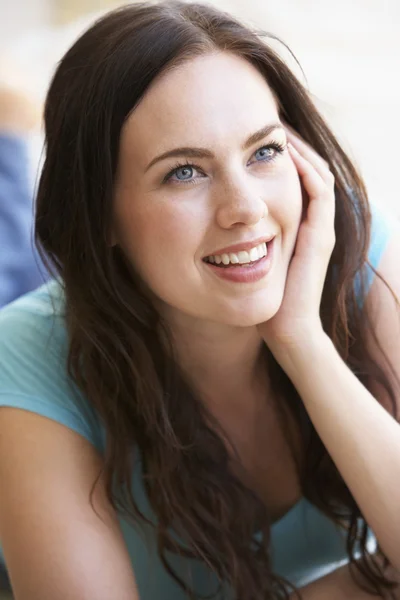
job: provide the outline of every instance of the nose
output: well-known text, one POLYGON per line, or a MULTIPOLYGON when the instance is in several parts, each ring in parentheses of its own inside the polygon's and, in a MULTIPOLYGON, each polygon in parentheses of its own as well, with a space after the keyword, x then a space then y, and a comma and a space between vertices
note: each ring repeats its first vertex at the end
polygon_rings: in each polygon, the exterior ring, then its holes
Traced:
POLYGON ((237 174, 233 177, 231 176, 224 181, 215 192, 217 196, 217 202, 216 219, 219 226, 226 229, 234 228, 236 226, 243 225, 250 227, 256 224, 268 214, 268 207, 263 192, 260 188, 261 182, 247 175, 240 176, 237 174))

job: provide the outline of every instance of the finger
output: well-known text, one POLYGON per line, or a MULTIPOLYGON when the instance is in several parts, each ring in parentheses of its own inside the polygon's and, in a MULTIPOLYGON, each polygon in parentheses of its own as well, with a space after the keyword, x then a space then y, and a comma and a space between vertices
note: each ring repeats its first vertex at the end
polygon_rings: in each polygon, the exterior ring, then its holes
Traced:
POLYGON ((303 157, 299 153, 294 147, 289 144, 289 150, 295 164, 304 186, 305 190, 309 197, 309 201, 306 212, 306 218, 311 227, 317 231, 323 232, 323 245, 332 249, 335 243, 335 231, 334 227, 335 209, 335 196, 334 191, 330 189, 314 167, 303 157))
POLYGON ((312 148, 303 140, 296 135, 289 133, 288 137, 288 141, 296 148, 299 153, 311 163, 321 176, 323 179, 327 178, 330 172, 329 165, 318 155, 316 151, 312 148))
POLYGON ((294 162, 310 200, 310 204, 312 204, 312 200, 319 200, 318 205, 321 205, 321 200, 323 200, 323 204, 328 210, 328 218, 333 220, 335 209, 335 196, 334 191, 325 181, 318 172, 313 165, 298 152, 290 142, 287 147, 294 162))
POLYGON ((310 153, 305 153, 302 155, 297 148, 295 148, 291 141, 288 144, 289 148, 291 146, 293 151, 292 153, 292 157, 295 156, 295 152, 300 157, 317 173, 324 183, 325 186, 334 194, 335 183, 335 179, 331 171, 323 167, 318 160, 313 157, 314 151, 310 153), (306 156, 304 154, 308 155, 306 156))
POLYGON ((288 140, 297 150, 303 157, 311 163, 326 183, 332 185, 334 182, 334 178, 327 162, 312 148, 296 134, 292 133, 289 129, 287 133, 288 140))
POLYGON ((327 193, 327 187, 323 178, 315 167, 304 157, 303 157, 290 141, 288 145, 289 152, 294 162, 298 172, 303 182, 305 188, 310 199, 318 197, 327 193))
POLYGON ((314 148, 302 139, 300 135, 291 128, 286 128, 288 141, 292 143, 297 149, 301 153, 306 157, 312 162, 315 161, 317 165, 321 166, 322 169, 329 170, 329 165, 314 149, 314 148))

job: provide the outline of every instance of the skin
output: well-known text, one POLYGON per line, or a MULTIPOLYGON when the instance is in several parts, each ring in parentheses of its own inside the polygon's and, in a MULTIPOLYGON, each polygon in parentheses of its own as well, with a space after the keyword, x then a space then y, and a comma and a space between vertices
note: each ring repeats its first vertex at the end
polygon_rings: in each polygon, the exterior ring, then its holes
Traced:
POLYGON ((122 137, 115 207, 114 242, 119 243, 135 268, 152 292, 159 309, 169 323, 182 364, 197 387, 205 392, 213 389, 218 400, 252 389, 262 337, 255 326, 275 316, 282 302, 288 266, 293 252, 302 211, 302 196, 298 173, 287 148, 280 156, 270 147, 266 152, 276 160, 263 160, 258 150, 275 142, 287 145, 287 133, 283 126, 243 150, 242 145, 249 136, 271 123, 281 123, 274 97, 264 78, 246 61, 227 53, 217 53, 199 57, 160 77, 152 86, 126 123, 122 137), (273 268, 260 282, 249 284, 231 283, 218 278, 201 259, 219 249, 238 242, 256 239, 266 234, 276 234, 273 268), (156 157, 167 151, 179 147, 202 147, 213 153, 214 158, 191 158, 185 155, 160 161, 146 171, 146 167, 156 157), (193 162, 200 168, 189 173, 194 185, 180 182, 182 170, 166 183, 161 182, 177 163, 193 162))
MULTIPOLYGON (((117 237, 132 263, 161 302, 166 317, 177 335, 177 343, 185 342, 193 377, 203 374, 203 386, 217 383, 216 368, 226 387, 233 381, 248 384, 240 389, 247 406, 261 336, 296 388, 319 435, 394 569, 400 571, 400 522, 398 517, 400 464, 400 425, 383 407, 379 389, 374 397, 347 367, 323 329, 319 312, 326 272, 335 242, 334 220, 335 208, 334 177, 328 166, 309 146, 288 130, 289 152, 267 167, 242 160, 240 136, 250 120, 253 125, 267 113, 274 120, 279 115, 267 85, 250 66, 225 53, 197 59, 157 82, 141 106, 143 121, 128 122, 122 147, 126 157, 132 131, 140 135, 148 118, 166 98, 166 110, 160 118, 161 139, 166 140, 165 115, 169 116, 175 135, 179 132, 185 142, 197 126, 197 141, 204 145, 212 139, 216 159, 208 165, 207 174, 187 192, 157 195, 157 186, 146 197, 145 177, 137 179, 139 192, 126 194, 134 175, 127 176, 126 160, 122 159, 119 191, 116 210, 117 237), (227 286, 209 277, 201 257, 216 253, 214 249, 245 238, 251 232, 258 234, 271 233, 271 228, 279 240, 270 273, 256 284, 227 286), (301 221, 302 208, 300 178, 308 201, 301 221), (153 239, 163 253, 158 262, 151 245, 153 239), (195 266, 186 270, 186 248, 195 266), (175 253, 178 276, 170 266, 175 253), (222 233, 244 237, 222 239, 222 233), (177 89, 182 96, 171 103, 177 89), (164 248, 166 238, 171 245, 170 250, 164 248), (203 334, 197 336, 200 323, 203 334), (245 111, 251 105, 251 116, 245 111)), ((379 289, 380 299, 373 298, 373 303, 387 306, 392 328, 398 320, 398 313, 379 289)), ((398 349, 395 345, 387 355, 399 382, 398 349)), ((398 296, 399 285, 390 272, 386 280, 398 296)), ((376 344, 371 336, 371 355, 382 364, 376 344)), ((379 329, 376 336, 385 351, 387 344, 379 329)))
MULTIPOLYGON (((314 152, 289 132, 285 134, 295 147, 270 166, 253 166, 252 157, 258 146, 247 153, 239 151, 244 138, 277 116, 272 95, 262 78, 246 64, 225 54, 195 60, 157 81, 127 122, 121 145, 121 160, 115 210, 114 243, 119 243, 147 283, 173 329, 183 358, 196 377, 204 376, 206 384, 217 383, 216 364, 222 381, 249 384, 261 343, 267 343, 296 386, 320 436, 393 564, 399 566, 398 482, 400 475, 399 425, 381 408, 382 389, 373 397, 349 371, 324 336, 318 317, 320 295, 333 243, 333 181, 328 169, 314 152), (242 290, 212 279, 201 263, 201 258, 219 247, 268 232, 272 226, 279 240, 273 268, 266 280, 242 290), (214 149, 216 159, 200 165, 208 178, 192 186, 162 187, 157 176, 159 166, 144 174, 146 164, 166 149, 166 140, 176 145, 201 145, 214 149), (307 214, 299 229, 301 209, 300 177, 309 198, 307 214), (310 363, 319 377, 309 378, 310 363)), ((114 512, 108 504, 102 479, 97 487, 94 501, 101 518, 93 511, 88 494, 103 462, 91 444, 72 430, 39 415, 11 408, 0 409, 0 535, 16 597, 20 600, 65 600, 79 598, 138 598, 130 560, 114 512)), ((397 306, 380 279, 376 277, 366 303, 373 312, 377 338, 394 366, 399 366, 400 342, 397 306)), ((345 567, 302 589, 303 600, 367 600, 368 596, 352 582, 345 567)), ((399 244, 395 237, 382 258, 380 272, 396 294, 400 295, 398 262, 399 244)), ((370 348, 377 361, 382 358, 371 335, 370 348)))

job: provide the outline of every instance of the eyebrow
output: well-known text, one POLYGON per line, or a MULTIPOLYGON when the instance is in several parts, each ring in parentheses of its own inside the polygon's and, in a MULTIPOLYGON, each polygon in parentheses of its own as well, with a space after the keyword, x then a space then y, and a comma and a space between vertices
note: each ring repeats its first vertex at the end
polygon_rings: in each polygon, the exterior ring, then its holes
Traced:
MULTIPOLYGON (((182 156, 184 155, 191 158, 206 158, 213 159, 214 155, 211 151, 205 148, 195 147, 179 147, 167 151, 155 157, 146 167, 145 172, 146 172, 156 163, 169 158, 182 156)), ((249 137, 242 146, 242 150, 244 151, 269 135, 276 129, 284 129, 282 124, 278 122, 267 125, 251 135, 249 137)))

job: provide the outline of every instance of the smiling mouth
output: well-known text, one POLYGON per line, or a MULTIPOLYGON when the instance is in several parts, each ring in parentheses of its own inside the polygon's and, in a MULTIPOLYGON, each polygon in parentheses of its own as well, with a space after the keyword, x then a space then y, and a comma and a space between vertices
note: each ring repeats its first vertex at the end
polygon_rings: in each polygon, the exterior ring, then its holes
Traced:
POLYGON ((214 263, 210 263, 206 260, 205 262, 211 264, 216 267, 223 269, 243 267, 241 268, 249 268, 253 267, 258 264, 266 258, 266 255, 255 261, 252 261, 248 263, 241 263, 231 264, 233 263, 226 264, 222 263, 218 264, 214 263))
POLYGON ((206 264, 210 264, 216 267, 224 269, 241 267, 246 268, 250 268, 258 264, 268 256, 268 248, 273 240, 268 241, 270 242, 264 242, 258 246, 253 248, 249 251, 242 251, 235 253, 224 254, 205 257, 203 260, 206 264))

